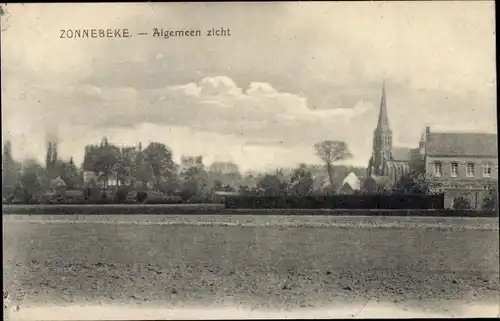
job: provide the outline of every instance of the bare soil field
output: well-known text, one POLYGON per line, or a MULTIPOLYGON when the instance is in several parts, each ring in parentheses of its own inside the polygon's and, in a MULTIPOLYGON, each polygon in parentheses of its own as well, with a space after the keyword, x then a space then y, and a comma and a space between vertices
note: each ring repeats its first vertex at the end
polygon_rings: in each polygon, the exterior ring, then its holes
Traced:
POLYGON ((177 214, 158 215, 154 214, 115 214, 111 215, 81 214, 65 215, 61 214, 53 215, 42 214, 30 215, 4 215, 4 222, 15 222, 20 221, 38 223, 65 223, 72 222, 82 224, 120 224, 149 225, 153 224, 162 225, 206 225, 250 227, 289 227, 350 228, 368 228, 372 227, 382 229, 387 228, 391 229, 398 228, 423 228, 460 230, 464 229, 499 230, 499 218, 475 217, 438 217, 394 216, 336 216, 304 213, 306 214, 283 215, 221 214, 191 214, 187 215, 177 214))
POLYGON ((485 303, 499 305, 499 256, 498 219, 434 219, 419 223, 418 218, 388 218, 374 217, 324 218, 314 222, 315 218, 278 216, 266 219, 239 215, 240 222, 228 216, 193 217, 127 216, 129 221, 121 216, 26 216, 4 215, 4 285, 21 306, 126 303, 178 307, 187 306, 240 306, 263 309, 288 309, 302 307, 320 308, 328 306, 374 302, 413 306, 426 303, 436 309, 460 309, 455 304, 485 303), (203 221, 211 224, 194 224, 203 221))

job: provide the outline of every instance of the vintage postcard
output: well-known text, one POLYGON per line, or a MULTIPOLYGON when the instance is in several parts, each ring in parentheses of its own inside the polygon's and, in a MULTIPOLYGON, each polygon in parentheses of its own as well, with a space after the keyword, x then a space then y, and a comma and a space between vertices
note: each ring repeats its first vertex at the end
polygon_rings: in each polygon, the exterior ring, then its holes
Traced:
POLYGON ((284 318, 478 317, 499 315, 498 173, 495 20, 494 1, 398 2, 365 2, 183 3, 50 3, 1 5, 1 58, 3 273, 4 313, 9 320, 80 320, 284 318))

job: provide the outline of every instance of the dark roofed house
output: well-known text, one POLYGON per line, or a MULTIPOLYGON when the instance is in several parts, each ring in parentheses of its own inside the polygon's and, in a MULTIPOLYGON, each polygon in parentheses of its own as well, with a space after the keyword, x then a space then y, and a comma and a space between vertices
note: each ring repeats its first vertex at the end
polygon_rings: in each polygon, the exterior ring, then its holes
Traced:
POLYGON ((491 185, 496 183, 498 179, 498 160, 497 135, 485 133, 466 133, 432 132, 428 126, 423 138, 423 147, 425 151, 425 172, 431 175, 443 185, 445 192, 445 207, 453 207, 454 200, 460 196, 467 198, 472 208, 482 208, 483 200, 491 185))

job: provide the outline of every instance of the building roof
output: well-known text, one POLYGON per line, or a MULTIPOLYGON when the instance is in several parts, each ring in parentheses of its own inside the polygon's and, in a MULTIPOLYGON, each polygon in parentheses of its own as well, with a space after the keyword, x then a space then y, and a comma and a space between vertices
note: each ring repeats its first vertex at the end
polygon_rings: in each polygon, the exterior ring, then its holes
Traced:
POLYGON ((361 182, 359 178, 357 177, 355 173, 351 172, 345 177, 342 183, 339 187, 339 190, 343 189, 346 185, 348 186, 353 190, 360 190, 361 186, 361 182))
POLYGON ((62 178, 58 176, 50 182, 51 189, 52 188, 59 188, 66 187, 66 184, 62 178))
POLYGON ((389 182, 389 178, 387 176, 383 176, 373 175, 373 173, 370 177, 373 182, 378 185, 381 185, 386 183, 389 182))
POLYGON ((220 196, 238 196, 242 194, 238 192, 217 191, 215 191, 214 194, 220 196))
POLYGON ((497 134, 477 133, 428 133, 426 141, 426 155, 447 156, 484 156, 497 157, 498 152, 497 145, 497 134))
POLYGON ((391 153, 392 155, 392 159, 396 161, 410 161, 412 156, 412 149, 408 148, 398 147, 394 147, 396 148, 393 148, 391 153))

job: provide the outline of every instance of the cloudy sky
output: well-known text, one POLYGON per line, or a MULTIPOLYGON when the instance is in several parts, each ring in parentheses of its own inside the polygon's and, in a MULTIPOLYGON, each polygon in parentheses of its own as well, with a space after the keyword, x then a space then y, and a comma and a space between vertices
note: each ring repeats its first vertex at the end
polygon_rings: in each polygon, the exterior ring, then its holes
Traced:
POLYGON ((319 163, 312 147, 315 142, 327 139, 346 141, 354 156, 348 163, 365 167, 371 152, 372 135, 377 119, 382 83, 386 83, 388 109, 395 145, 414 147, 427 124, 434 130, 496 132, 494 2, 458 2, 370 3, 286 3, 72 4, 8 4, 2 17, 1 52, 2 74, 2 139, 11 139, 16 158, 35 157, 43 161, 46 137, 57 136, 60 142, 60 155, 81 161, 85 143, 98 143, 103 136, 120 145, 160 141, 172 148, 176 160, 182 155, 203 155, 207 163, 216 160, 234 161, 243 169, 264 169, 276 166, 292 166, 300 162, 319 163), (137 35, 138 31, 151 33, 152 28, 202 30, 221 27, 230 28, 232 36, 164 39, 137 35), (128 28, 133 37, 125 39, 60 39, 60 29, 128 28))

